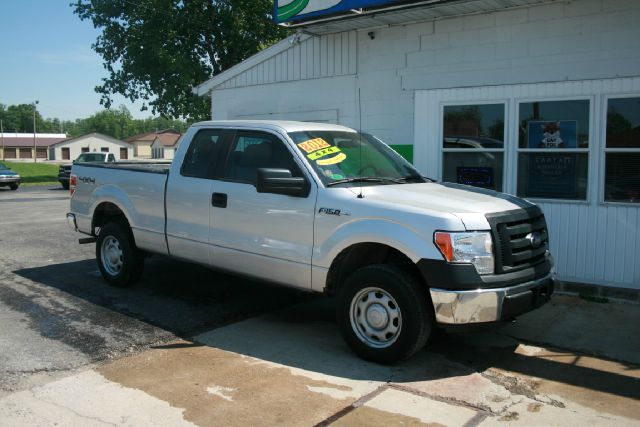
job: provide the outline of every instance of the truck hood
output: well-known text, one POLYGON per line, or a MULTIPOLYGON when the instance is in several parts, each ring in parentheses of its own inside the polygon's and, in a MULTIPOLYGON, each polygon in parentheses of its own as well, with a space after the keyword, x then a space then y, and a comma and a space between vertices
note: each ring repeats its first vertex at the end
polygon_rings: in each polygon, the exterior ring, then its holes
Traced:
POLYGON ((449 183, 422 183, 418 184, 385 185, 366 187, 362 187, 363 194, 366 200, 374 201, 395 206, 407 206, 454 215, 460 218, 468 229, 486 228, 488 224, 484 214, 514 210, 530 207, 534 205, 523 199, 495 191, 457 184, 449 183))

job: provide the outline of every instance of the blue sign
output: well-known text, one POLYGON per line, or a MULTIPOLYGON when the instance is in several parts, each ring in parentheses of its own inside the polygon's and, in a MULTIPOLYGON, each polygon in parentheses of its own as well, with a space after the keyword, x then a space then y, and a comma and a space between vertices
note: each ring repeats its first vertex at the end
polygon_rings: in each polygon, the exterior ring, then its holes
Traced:
POLYGON ((274 20, 278 23, 309 20, 310 19, 340 14, 353 10, 364 9, 373 9, 396 4, 409 3, 413 1, 401 0, 274 0, 274 20))

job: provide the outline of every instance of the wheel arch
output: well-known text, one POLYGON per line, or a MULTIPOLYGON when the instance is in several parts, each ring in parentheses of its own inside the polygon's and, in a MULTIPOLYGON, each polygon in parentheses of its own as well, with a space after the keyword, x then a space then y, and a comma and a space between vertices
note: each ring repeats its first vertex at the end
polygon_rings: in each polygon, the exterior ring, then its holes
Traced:
POLYGON ((427 284, 423 278, 417 266, 410 257, 398 249, 387 244, 372 242, 363 242, 350 245, 341 251, 333 260, 327 274, 325 286, 325 292, 329 295, 334 295, 339 291, 340 287, 349 276, 357 270, 363 267, 376 264, 396 264, 401 266, 410 273, 416 276, 426 288, 427 284))

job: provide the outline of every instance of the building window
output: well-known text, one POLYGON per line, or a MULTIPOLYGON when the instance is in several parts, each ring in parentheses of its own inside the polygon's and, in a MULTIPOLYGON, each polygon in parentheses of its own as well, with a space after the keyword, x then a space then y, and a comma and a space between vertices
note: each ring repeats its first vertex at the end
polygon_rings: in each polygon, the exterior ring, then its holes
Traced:
POLYGON ((590 100, 568 100, 564 101, 540 101, 519 103, 519 135, 517 195, 523 197, 570 200, 586 200, 587 196, 590 104, 590 100))
POLYGON ((81 150, 82 153, 86 153, 90 152, 90 148, 88 147, 82 147, 81 150))
POLYGON ((104 152, 108 153, 109 152, 109 148, 107 147, 101 147, 101 152, 104 152))
POLYGON ((473 105, 451 105, 443 107, 443 181, 458 183, 502 191, 503 181, 505 110, 504 104, 475 104, 473 105))
POLYGON ((605 177, 604 200, 610 202, 640 203, 640 97, 630 97, 626 98, 609 98, 607 104, 606 140, 605 149, 605 177))

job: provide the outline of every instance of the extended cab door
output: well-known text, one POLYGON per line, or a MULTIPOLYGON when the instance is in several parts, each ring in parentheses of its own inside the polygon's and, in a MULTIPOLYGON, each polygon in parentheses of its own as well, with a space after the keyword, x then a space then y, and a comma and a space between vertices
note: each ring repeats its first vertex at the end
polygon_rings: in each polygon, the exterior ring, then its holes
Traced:
MULTIPOLYGON (((167 184, 166 197, 166 215, 167 221, 166 228, 167 240, 170 252, 174 256, 204 264, 210 264, 210 244, 209 240, 211 199, 213 178, 220 175, 228 147, 229 136, 233 136, 233 132, 220 129, 201 129, 194 136, 184 156, 179 171, 175 170, 171 173, 167 184)), ((176 157, 177 162, 182 160, 176 157)))
POLYGON ((209 238, 212 243, 212 263, 218 266, 284 284, 307 289, 311 289, 311 261, 313 242, 313 226, 317 189, 315 183, 304 169, 286 143, 274 134, 260 131, 239 131, 234 134, 222 179, 214 179, 211 198, 211 229, 209 238), (256 189, 257 172, 259 168, 274 168, 291 170, 293 176, 302 177, 308 180, 310 191, 306 197, 297 197, 278 194, 258 193, 256 189))

